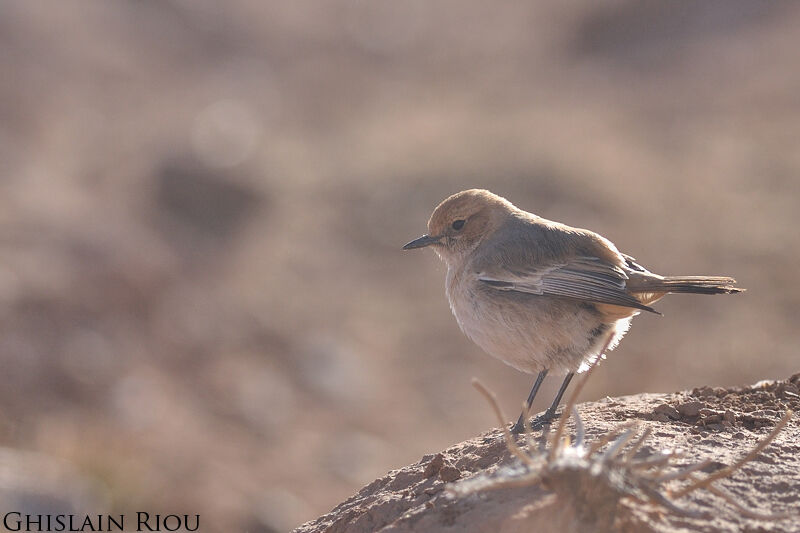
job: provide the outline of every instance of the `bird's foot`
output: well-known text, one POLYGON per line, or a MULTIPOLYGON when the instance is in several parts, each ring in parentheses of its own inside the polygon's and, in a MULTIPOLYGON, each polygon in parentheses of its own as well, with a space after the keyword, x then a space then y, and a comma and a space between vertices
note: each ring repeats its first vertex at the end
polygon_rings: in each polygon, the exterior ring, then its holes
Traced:
MULTIPOLYGON (((552 411, 548 409, 545 413, 537 416, 529 423, 532 430, 537 430, 542 428, 553 420, 558 418, 559 414, 554 410, 552 411)), ((525 432, 525 426, 520 418, 510 429, 511 433, 515 435, 521 434, 525 432)))

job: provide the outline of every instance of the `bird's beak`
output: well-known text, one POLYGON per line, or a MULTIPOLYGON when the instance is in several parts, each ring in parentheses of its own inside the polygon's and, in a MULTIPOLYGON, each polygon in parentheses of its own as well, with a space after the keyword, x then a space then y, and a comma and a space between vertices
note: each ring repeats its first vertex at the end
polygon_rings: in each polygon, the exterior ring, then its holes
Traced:
POLYGON ((407 250, 412 249, 426 247, 430 245, 440 243, 442 236, 431 236, 426 234, 410 242, 403 246, 403 250, 407 250))

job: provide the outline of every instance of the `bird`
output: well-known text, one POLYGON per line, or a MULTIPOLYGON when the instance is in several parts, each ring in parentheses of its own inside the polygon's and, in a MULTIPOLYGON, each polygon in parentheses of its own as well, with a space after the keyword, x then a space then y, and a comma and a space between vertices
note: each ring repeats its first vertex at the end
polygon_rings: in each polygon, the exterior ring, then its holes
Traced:
POLYGON ((643 311, 660 315, 651 305, 670 293, 725 294, 742 292, 733 278, 725 276, 662 276, 649 271, 629 255, 620 252, 611 241, 597 233, 546 219, 518 208, 506 199, 485 189, 468 189, 449 196, 435 208, 427 224, 427 233, 403 246, 405 250, 431 247, 447 265, 445 287, 451 310, 461 330, 485 352, 518 370, 537 375, 522 413, 511 429, 518 434, 524 430, 524 417, 549 371, 566 375, 550 407, 532 423, 538 428, 555 417, 558 406, 574 375, 585 371, 617 345, 630 328, 632 318, 643 311))

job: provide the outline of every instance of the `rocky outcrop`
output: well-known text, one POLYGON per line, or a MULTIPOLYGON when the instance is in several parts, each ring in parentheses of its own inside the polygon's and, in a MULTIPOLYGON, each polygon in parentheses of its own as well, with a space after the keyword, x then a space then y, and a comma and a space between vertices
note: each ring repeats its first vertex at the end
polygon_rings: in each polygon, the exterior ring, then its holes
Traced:
MULTIPOLYGON (((768 436, 789 410, 800 410, 800 374, 786 381, 762 382, 750 387, 726 389, 705 387, 675 394, 644 394, 581 404, 577 407, 584 426, 585 443, 582 447, 557 448, 559 458, 548 457, 549 438, 555 426, 532 432, 525 454, 531 464, 525 465, 510 453, 500 429, 490 431, 379 478, 328 513, 295 529, 296 533, 429 532, 623 531, 628 532, 691 530, 714 531, 800 531, 800 493, 800 421, 792 416, 773 440, 738 470, 728 474, 726 467, 732 466, 768 436), (680 495, 680 490, 695 481, 717 473, 726 473, 711 486, 680 495), (675 451, 665 469, 642 466, 663 459, 665 450, 675 451), (611 442, 588 453, 577 453, 609 437, 611 442), (785 515, 781 520, 763 515, 785 515), (679 473, 683 479, 669 479, 679 473)), ((575 419, 570 418, 564 434, 576 435, 575 419)), ((522 435, 515 442, 525 444, 522 435)))

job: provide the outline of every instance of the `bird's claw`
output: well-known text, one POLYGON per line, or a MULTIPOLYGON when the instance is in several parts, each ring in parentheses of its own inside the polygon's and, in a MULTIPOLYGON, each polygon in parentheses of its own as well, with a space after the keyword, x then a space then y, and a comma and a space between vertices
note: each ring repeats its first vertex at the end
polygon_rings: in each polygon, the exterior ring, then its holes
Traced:
MULTIPOLYGON (((535 417, 530 423, 530 428, 533 430, 537 430, 542 428, 553 420, 559 418, 559 413, 549 410, 544 413, 535 417)), ((510 430, 511 433, 517 435, 521 434, 525 432, 524 424, 519 421, 513 425, 510 430)))

